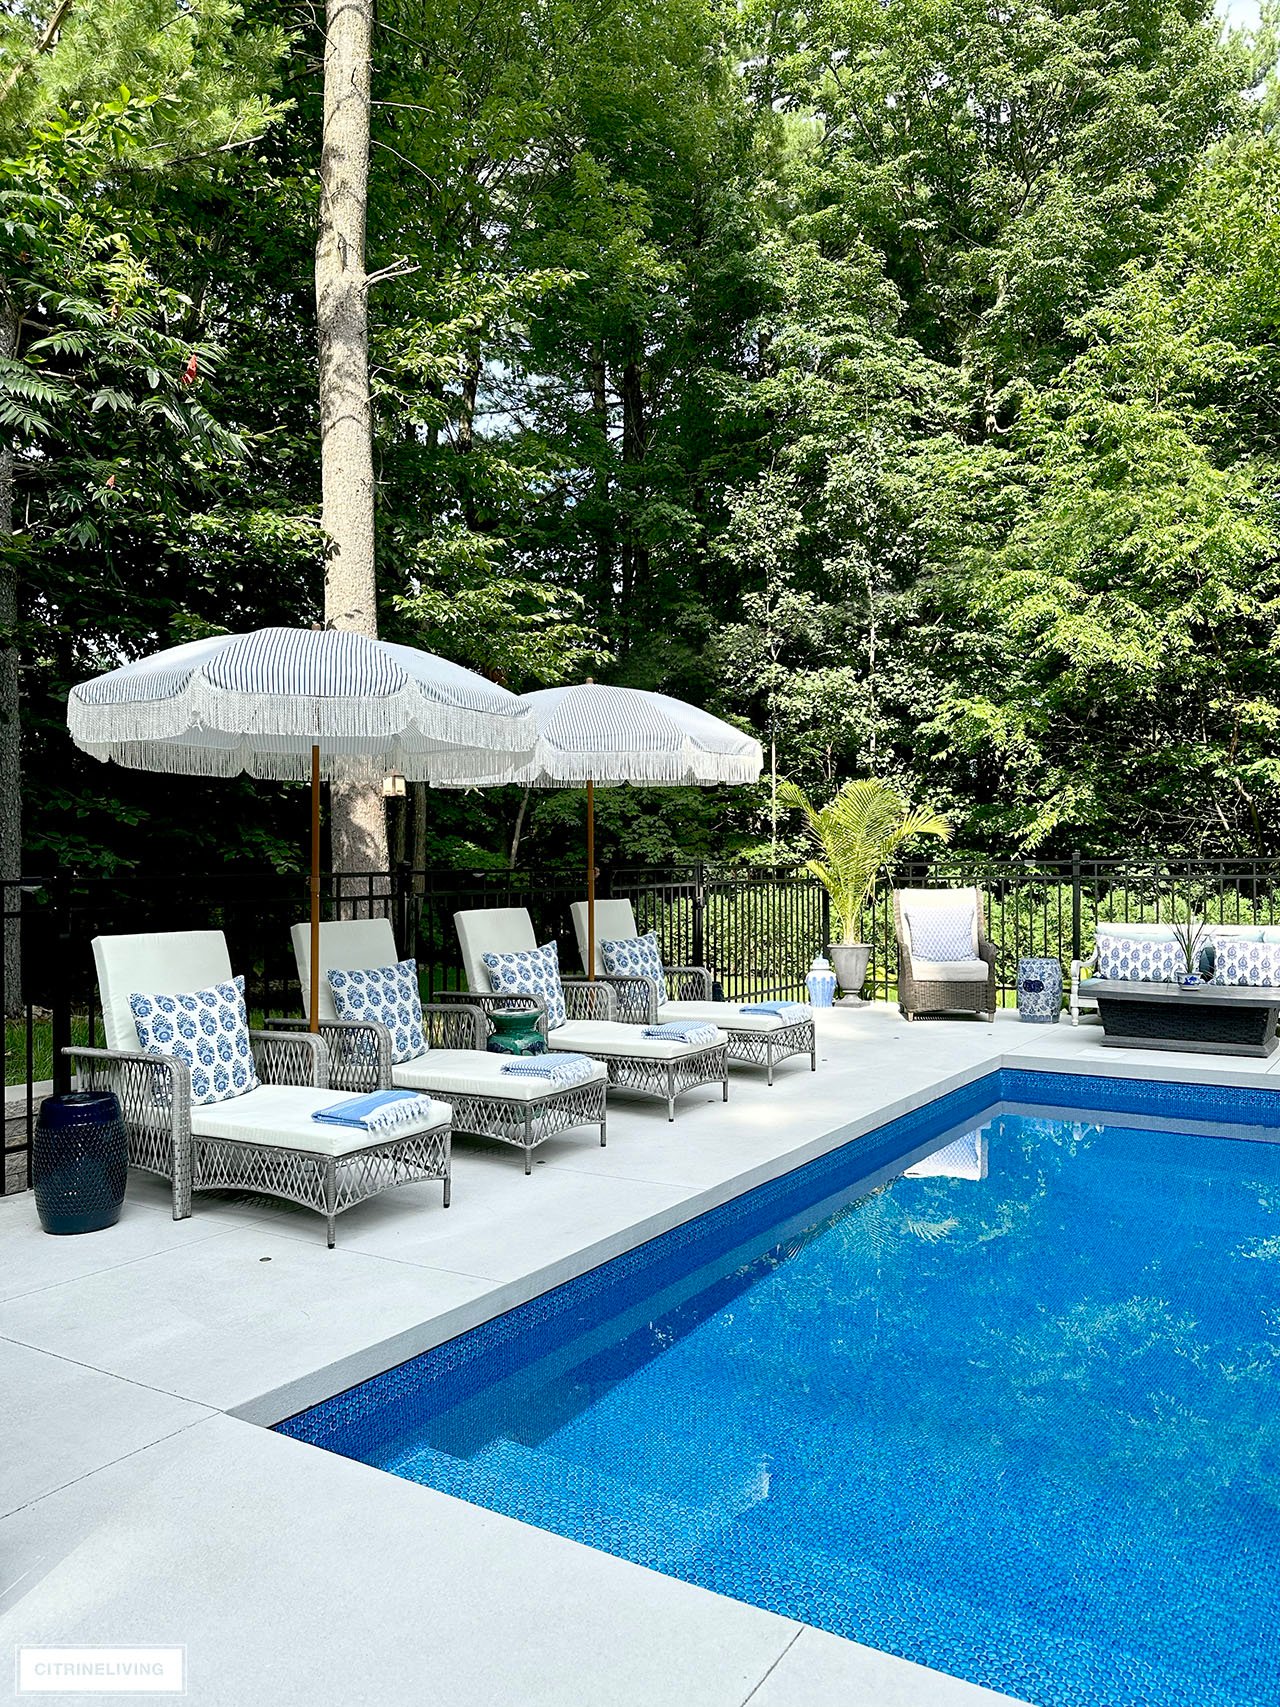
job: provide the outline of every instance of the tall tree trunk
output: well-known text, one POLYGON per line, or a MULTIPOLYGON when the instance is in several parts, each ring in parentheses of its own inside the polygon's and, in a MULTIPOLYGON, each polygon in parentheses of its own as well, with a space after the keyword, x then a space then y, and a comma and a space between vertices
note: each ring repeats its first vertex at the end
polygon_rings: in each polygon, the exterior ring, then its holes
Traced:
POLYGON ((638 474, 627 478, 626 470, 638 469, 645 459, 647 440, 639 336, 633 333, 631 354, 622 369, 619 388, 622 406, 622 457, 627 504, 624 538, 620 559, 620 603, 623 620, 622 635, 624 643, 639 614, 633 608, 634 600, 648 578, 649 555, 636 524, 635 511, 639 500, 640 484, 638 474))
MULTIPOLYGON (((5 914, 17 914, 22 896, 16 885, 22 874, 22 772, 17 635, 18 617, 18 580, 12 545, 14 501, 15 457, 9 443, 0 443, 0 904, 5 914)), ((16 917, 5 919, 3 947, 5 1006, 8 1017, 22 1012, 21 933, 16 917)), ((17 351, 18 323, 11 306, 0 293, 0 354, 11 359, 17 351)))
MULTIPOLYGON (((365 253, 370 141, 370 102, 373 0, 326 0, 326 34, 324 72, 324 125, 320 168, 321 198, 315 269, 319 357, 322 517, 328 552, 325 585, 325 617, 332 626, 377 637, 371 401, 368 374, 368 327, 365 253)), ((342 783, 331 787, 331 854, 334 870, 376 871, 388 868, 385 800, 379 786, 342 783)))
POLYGON ((606 622, 612 612, 614 597, 613 565, 614 525, 610 509, 610 450, 605 357, 602 343, 592 347, 589 365, 592 424, 596 438, 596 465, 593 483, 595 506, 595 614, 600 622, 606 622))
POLYGON ((463 517, 468 529, 475 532, 477 523, 477 512, 472 478, 468 460, 474 448, 475 416, 481 367, 481 350, 478 342, 467 351, 463 365, 461 394, 456 443, 456 448, 461 462, 458 479, 463 517))

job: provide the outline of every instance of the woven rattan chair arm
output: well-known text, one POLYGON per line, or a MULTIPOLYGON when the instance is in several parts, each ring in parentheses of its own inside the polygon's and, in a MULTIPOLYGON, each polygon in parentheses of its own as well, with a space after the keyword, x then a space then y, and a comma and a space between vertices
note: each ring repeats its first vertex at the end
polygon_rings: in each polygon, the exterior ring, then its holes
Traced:
POLYGON ((986 963, 989 968, 994 969, 997 963, 998 953, 996 946, 988 941, 982 940, 979 944, 979 957, 986 963))
POLYGON ((682 989, 685 981, 692 981, 699 986, 697 994, 693 999, 708 1000, 712 998, 713 980, 710 970, 706 966, 675 965, 664 968, 669 984, 680 982, 682 989))
POLYGON ((432 1047, 483 1051, 489 1028, 483 1007, 475 1003, 429 1002, 422 1004, 423 1017, 432 1047))
POLYGON ((330 1050, 323 1037, 305 1030, 294 1031, 274 1030, 251 1030, 249 1034, 255 1065, 262 1083, 328 1088, 330 1084, 330 1050))
POLYGON ((64 1050, 74 1073, 89 1088, 111 1089, 117 1095, 126 1122, 146 1118, 152 1122, 158 1110, 166 1114, 175 1132, 185 1123, 189 1128, 191 1097, 191 1072, 188 1066, 174 1058, 143 1051, 122 1051, 75 1046, 64 1050), (87 1070, 79 1066, 80 1061, 91 1063, 87 1070))
MULTIPOLYGON (((368 1021, 322 1020, 318 1034, 329 1050, 328 1088, 360 1093, 389 1088, 391 1084, 391 1040, 386 1028, 379 1023, 368 1021)), ((304 1018, 272 1016, 264 1019, 264 1027, 274 1031, 305 1034, 309 1031, 309 1022, 304 1018)))
POLYGON ((562 984, 568 1016, 575 1020, 602 1021, 616 1020, 618 1016, 618 1002, 616 993, 609 983, 599 979, 590 980, 584 979, 563 979, 562 984))
POLYGON ((641 975, 597 974, 595 982, 609 987, 614 993, 616 1001, 616 1017, 623 1022, 650 1024, 655 1023, 658 1006, 658 986, 654 979, 641 975))

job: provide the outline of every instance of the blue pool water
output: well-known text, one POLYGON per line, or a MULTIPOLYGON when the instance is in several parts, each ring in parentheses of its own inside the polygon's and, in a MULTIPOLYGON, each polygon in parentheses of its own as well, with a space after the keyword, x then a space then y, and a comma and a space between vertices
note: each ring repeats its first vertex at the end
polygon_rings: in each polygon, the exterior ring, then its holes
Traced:
POLYGON ((1059 1077, 1006 1073, 949 1098, 285 1424, 285 1432, 707 1587, 1048 1707, 1258 1707, 1278 1702, 1280 1567, 1280 1097, 1090 1080, 1067 1083, 1104 1106, 1093 1113, 1029 1103, 1064 1087, 1059 1077))

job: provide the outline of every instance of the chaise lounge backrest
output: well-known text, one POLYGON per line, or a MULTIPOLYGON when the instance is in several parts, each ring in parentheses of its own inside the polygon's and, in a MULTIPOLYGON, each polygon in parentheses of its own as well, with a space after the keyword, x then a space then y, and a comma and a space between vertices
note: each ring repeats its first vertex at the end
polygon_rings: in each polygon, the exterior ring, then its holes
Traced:
POLYGON ((531 951, 538 947, 533 925, 527 910, 523 908, 493 908, 458 911, 454 916, 468 988, 473 993, 488 994, 491 988, 488 972, 481 957, 485 953, 515 953, 531 951))
MULTIPOLYGON (((606 973, 601 946, 602 940, 619 940, 636 937, 638 933, 632 903, 629 899, 597 900, 595 908, 595 974, 602 975, 606 973)), ((571 913, 582 967, 587 970, 588 942, 588 904, 584 901, 571 904, 571 913)))
POLYGON ((141 1047, 129 999, 132 993, 157 994, 184 994, 230 981, 233 975, 225 937, 221 931, 187 931, 96 937, 92 943, 102 1010, 104 1035, 108 1049, 135 1052, 141 1047))
MULTIPOLYGON (((320 925, 319 988, 318 1016, 321 1023, 336 1023, 339 1019, 326 973, 330 970, 370 969, 398 964, 399 958, 390 919, 384 918, 330 921, 320 925)), ((302 995, 303 1013, 309 1011, 311 963, 309 920, 292 926, 291 935, 302 995)))

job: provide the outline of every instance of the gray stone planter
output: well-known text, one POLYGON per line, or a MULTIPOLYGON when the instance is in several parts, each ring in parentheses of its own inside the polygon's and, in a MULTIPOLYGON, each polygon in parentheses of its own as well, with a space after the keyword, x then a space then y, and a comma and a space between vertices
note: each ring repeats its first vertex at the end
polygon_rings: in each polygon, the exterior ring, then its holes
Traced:
POLYGON ((873 946, 865 943, 851 944, 829 944, 827 952, 837 976, 839 987, 845 996, 857 999, 866 980, 873 946))

